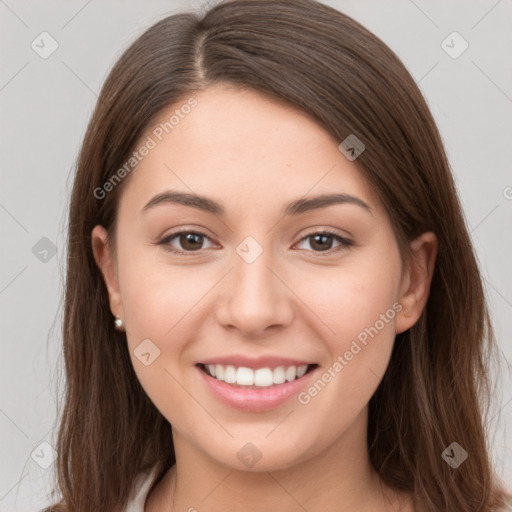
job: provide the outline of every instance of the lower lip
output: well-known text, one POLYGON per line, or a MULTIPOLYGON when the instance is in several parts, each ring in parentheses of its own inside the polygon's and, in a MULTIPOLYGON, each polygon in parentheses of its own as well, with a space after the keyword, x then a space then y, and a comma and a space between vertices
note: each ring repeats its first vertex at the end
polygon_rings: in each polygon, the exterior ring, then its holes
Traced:
POLYGON ((286 382, 282 384, 259 388, 235 386, 222 381, 217 380, 206 373, 201 368, 196 367, 208 387, 217 399, 226 404, 232 407, 246 411, 257 412, 267 411, 275 408, 281 405, 298 393, 304 386, 306 382, 316 370, 316 367, 301 377, 290 382, 286 382))

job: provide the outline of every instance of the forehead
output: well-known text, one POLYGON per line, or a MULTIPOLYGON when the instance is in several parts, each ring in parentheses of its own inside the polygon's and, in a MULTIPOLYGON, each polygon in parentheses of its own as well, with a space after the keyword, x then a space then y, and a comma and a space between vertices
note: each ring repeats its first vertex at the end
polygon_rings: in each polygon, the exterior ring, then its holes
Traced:
POLYGON ((165 190, 179 190, 210 196, 226 204, 228 200, 242 208, 266 204, 270 201, 282 204, 306 195, 341 192, 364 197, 367 202, 377 202, 359 167, 347 159, 338 149, 339 142, 305 112, 254 91, 223 84, 214 86, 186 97, 162 111, 156 120, 141 137, 139 143, 151 139, 153 147, 134 169, 123 195, 133 204, 137 203, 140 208, 154 195, 165 190), (190 103, 190 97, 196 102, 194 108, 182 108, 190 103))

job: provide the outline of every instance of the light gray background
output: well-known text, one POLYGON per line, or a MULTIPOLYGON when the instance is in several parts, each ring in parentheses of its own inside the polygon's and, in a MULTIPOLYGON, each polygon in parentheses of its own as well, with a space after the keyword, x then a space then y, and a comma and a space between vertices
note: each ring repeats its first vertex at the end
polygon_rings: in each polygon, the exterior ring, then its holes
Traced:
MULTIPOLYGON (((35 452, 41 461, 51 461, 51 448, 41 442, 54 444, 57 388, 60 348, 61 296, 65 266, 66 213, 71 186, 70 173, 101 85, 115 60, 133 39, 162 17, 190 7, 200 9, 201 3, 188 1, 72 1, 0 0, 1 75, 0 79, 1 133, 1 163, 0 216, 2 235, 2 262, 0 274, 1 333, 2 337, 0 419, 1 436, 0 511, 36 511, 46 505, 53 468, 43 469, 30 455, 35 452), (45 30, 58 42, 58 48, 47 60, 40 57, 30 45, 45 30), (44 236, 56 246, 56 256, 32 250, 44 236)), ((512 483, 512 441, 506 430, 512 426, 511 380, 512 340, 512 172, 512 115, 512 0, 461 1, 381 0, 335 1, 324 2, 354 17, 386 42, 401 57, 425 95, 440 128, 453 169, 485 280, 499 344, 502 391, 497 393, 494 417, 490 423, 494 458, 499 474, 512 483), (469 43, 469 48, 456 60, 446 53, 440 43, 455 30, 469 43)))

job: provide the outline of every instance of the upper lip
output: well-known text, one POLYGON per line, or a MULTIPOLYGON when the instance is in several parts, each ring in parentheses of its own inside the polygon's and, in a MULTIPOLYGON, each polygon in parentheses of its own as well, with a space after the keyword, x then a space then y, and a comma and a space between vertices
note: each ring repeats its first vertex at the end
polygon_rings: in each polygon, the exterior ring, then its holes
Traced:
POLYGON ((209 358, 201 361, 197 364, 210 365, 214 365, 218 364, 223 365, 231 365, 237 367, 245 367, 254 369, 270 367, 271 368, 282 366, 286 367, 291 366, 301 366, 315 364, 309 361, 283 357, 271 356, 264 356, 256 358, 251 358, 241 355, 229 355, 224 356, 209 358))

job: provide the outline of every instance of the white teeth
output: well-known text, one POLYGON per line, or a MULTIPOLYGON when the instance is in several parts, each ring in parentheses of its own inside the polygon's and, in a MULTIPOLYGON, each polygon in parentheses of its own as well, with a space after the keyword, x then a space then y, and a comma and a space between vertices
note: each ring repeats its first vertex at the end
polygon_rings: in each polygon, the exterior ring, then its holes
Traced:
POLYGON ((291 381, 295 380, 296 376, 297 368, 294 366, 292 366, 287 368, 285 373, 285 377, 287 381, 291 381))
POLYGON ((286 379, 285 376, 285 369, 282 365, 273 369, 273 383, 276 384, 280 384, 284 383, 286 379))
POLYGON ((209 374, 218 380, 223 381, 229 384, 235 384, 241 386, 249 386, 268 387, 273 385, 277 385, 292 381, 303 376, 307 372, 308 365, 283 367, 285 366, 279 366, 272 369, 267 367, 254 370, 246 367, 235 367, 231 365, 212 365, 210 364, 205 366, 209 374))
POLYGON ((297 369, 297 378, 299 378, 303 376, 306 373, 307 369, 307 365, 302 365, 304 366, 299 366, 297 369))
POLYGON ((217 364, 215 368, 215 377, 219 380, 223 381, 224 379, 224 366, 222 365, 217 364))
POLYGON ((249 386, 254 385, 254 370, 244 367, 239 367, 236 372, 236 383, 240 385, 245 385, 249 386))
POLYGON ((236 383, 236 368, 233 366, 229 365, 225 367, 224 378, 225 382, 229 383, 231 384, 236 383))
POLYGON ((273 383, 273 371, 269 368, 264 368, 258 369, 254 372, 254 383, 256 386, 265 387, 271 386, 273 383))

